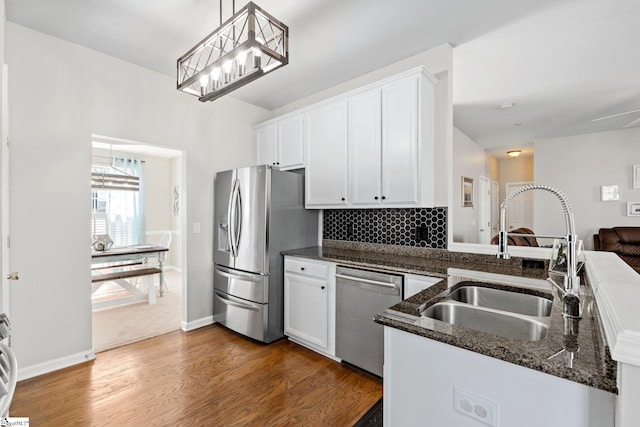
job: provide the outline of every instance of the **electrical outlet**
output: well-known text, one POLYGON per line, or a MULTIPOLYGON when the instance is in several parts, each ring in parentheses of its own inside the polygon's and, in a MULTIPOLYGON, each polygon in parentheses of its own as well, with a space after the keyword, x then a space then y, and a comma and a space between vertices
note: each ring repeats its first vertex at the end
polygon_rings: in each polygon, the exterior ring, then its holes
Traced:
POLYGON ((498 403, 489 399, 483 397, 454 386, 454 397, 453 410, 477 420, 489 426, 496 427, 498 423, 498 403))
POLYGON ((350 221, 347 225, 347 237, 353 237, 353 223, 351 222, 350 221))
POLYGON ((416 235, 415 240, 418 241, 429 241, 429 232, 427 226, 417 226, 416 228, 415 237, 416 235))

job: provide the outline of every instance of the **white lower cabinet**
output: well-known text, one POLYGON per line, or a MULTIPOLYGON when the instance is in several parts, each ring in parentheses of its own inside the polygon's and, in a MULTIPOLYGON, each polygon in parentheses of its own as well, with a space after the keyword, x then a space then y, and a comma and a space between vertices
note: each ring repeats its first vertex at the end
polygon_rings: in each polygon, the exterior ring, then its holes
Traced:
POLYGON ((289 339, 330 357, 335 357, 335 264, 321 261, 285 256, 284 292, 284 330, 289 339))

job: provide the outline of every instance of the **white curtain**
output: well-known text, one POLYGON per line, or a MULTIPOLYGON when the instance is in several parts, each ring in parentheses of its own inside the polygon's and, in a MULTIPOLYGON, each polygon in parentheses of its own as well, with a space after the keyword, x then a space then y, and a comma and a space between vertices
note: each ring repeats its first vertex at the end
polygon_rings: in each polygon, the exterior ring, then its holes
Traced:
POLYGON ((123 245, 140 244, 145 243, 144 206, 144 183, 142 167, 142 161, 132 158, 113 158, 113 167, 124 173, 139 177, 139 191, 111 191, 110 200, 111 207, 110 212, 110 226, 111 237, 117 246, 123 245))

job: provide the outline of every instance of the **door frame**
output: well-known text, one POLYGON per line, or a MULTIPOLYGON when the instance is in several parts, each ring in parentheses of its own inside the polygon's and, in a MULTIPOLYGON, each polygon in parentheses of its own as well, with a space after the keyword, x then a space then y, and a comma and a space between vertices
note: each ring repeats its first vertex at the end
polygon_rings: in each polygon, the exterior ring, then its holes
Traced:
POLYGON ((480 244, 489 244, 491 239, 491 183, 490 179, 482 175, 479 175, 478 190, 478 240, 480 244))
POLYGON ((0 178, 1 183, 0 187, 0 239, 1 245, 0 250, 2 257, 0 268, 1 282, 1 298, 0 311, 10 317, 10 282, 7 278, 7 274, 11 271, 10 260, 10 247, 9 232, 10 228, 9 207, 10 196, 9 177, 10 156, 9 149, 9 122, 8 99, 8 68, 7 64, 2 64, 2 90, 0 126, 1 127, 0 138, 1 175, 0 178))

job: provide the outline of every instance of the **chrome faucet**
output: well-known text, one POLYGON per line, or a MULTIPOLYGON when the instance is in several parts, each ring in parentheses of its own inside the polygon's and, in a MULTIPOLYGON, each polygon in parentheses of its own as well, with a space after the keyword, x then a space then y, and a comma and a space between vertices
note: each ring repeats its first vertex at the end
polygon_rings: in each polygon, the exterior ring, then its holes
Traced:
POLYGON ((535 184, 530 184, 520 188, 508 195, 502 203, 500 207, 500 216, 501 228, 499 234, 498 250, 497 257, 503 259, 509 259, 508 246, 507 240, 509 235, 515 236, 549 238, 559 238, 564 239, 567 243, 567 252, 566 256, 567 266, 567 271, 563 281, 562 286, 550 277, 547 280, 560 291, 563 298, 563 314, 565 317, 576 318, 580 317, 579 279, 577 275, 577 269, 576 252, 577 240, 572 209, 565 195, 559 190, 550 186, 535 184), (562 206, 565 218, 567 234, 564 236, 547 236, 526 234, 508 233, 506 230, 506 210, 512 200, 519 195, 529 190, 541 190, 549 192, 555 195, 559 200, 562 206))

